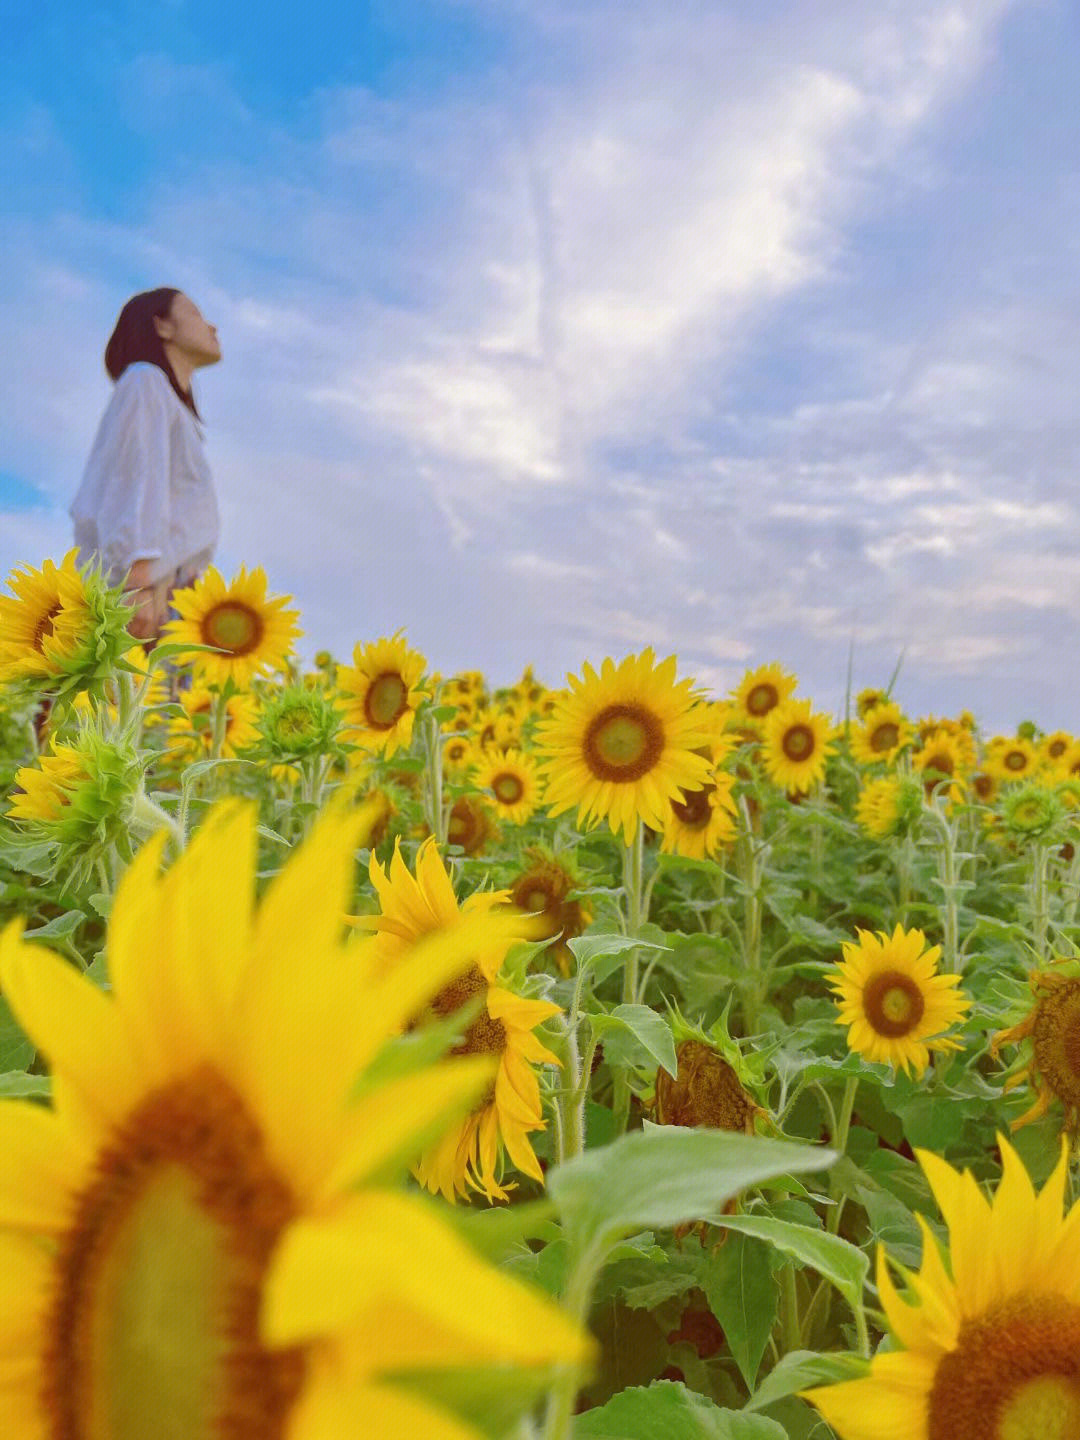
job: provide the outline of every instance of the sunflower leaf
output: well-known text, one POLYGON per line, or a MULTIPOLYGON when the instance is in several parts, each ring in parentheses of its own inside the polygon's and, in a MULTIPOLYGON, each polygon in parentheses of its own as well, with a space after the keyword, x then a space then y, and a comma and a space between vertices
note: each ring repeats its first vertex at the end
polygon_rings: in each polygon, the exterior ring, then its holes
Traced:
POLYGON ((644 1055, 644 1069, 656 1064, 667 1071, 673 1078, 677 1078, 677 1060, 672 1032, 665 1018, 648 1006, 631 1004, 620 1004, 609 1013, 590 1014, 588 1018, 594 1034, 602 1037, 620 1034, 629 1040, 630 1044, 607 1049, 608 1059, 617 1064, 627 1064, 641 1067, 644 1055))
POLYGON ((861 1305, 864 1285, 869 1266, 868 1256, 840 1237, 799 1224, 760 1214, 711 1216, 711 1224, 766 1241, 794 1260, 815 1270, 836 1287, 853 1311, 861 1305))
POLYGON ((745 1410, 752 1412, 765 1408, 784 1398, 811 1386, 859 1378, 867 1373, 868 1362, 861 1357, 851 1354, 824 1354, 807 1351, 792 1351, 783 1356, 763 1380, 746 1404, 745 1410))
POLYGON ((721 1408, 704 1396, 677 1382, 659 1381, 647 1387, 633 1387, 617 1394, 605 1404, 578 1417, 574 1425, 574 1440, 625 1440, 631 1436, 636 1440, 786 1440, 785 1431, 778 1423, 765 1417, 721 1408))

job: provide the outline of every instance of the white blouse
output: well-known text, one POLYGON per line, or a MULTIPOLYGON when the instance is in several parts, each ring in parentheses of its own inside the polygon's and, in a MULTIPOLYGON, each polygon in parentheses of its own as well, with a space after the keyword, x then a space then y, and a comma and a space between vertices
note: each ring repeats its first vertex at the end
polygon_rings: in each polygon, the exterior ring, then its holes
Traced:
POLYGON ((112 584, 121 581, 136 560, 153 559, 148 582, 192 580, 209 564, 219 537, 220 522, 213 482, 204 452, 202 428, 157 365, 137 361, 126 368, 117 381, 96 435, 78 492, 70 508, 81 563, 98 557, 112 584))

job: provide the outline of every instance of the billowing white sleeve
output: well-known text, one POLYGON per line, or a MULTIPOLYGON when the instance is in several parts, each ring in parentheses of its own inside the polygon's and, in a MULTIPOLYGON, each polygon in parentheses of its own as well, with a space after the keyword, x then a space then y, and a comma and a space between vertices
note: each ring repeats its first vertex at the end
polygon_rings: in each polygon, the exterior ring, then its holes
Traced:
POLYGON ((159 559, 166 546, 170 524, 171 448, 171 416, 168 396, 164 391, 161 375, 141 366, 124 373, 118 382, 92 458, 98 468, 96 490, 96 523, 100 549, 108 570, 124 571, 139 558, 159 559))

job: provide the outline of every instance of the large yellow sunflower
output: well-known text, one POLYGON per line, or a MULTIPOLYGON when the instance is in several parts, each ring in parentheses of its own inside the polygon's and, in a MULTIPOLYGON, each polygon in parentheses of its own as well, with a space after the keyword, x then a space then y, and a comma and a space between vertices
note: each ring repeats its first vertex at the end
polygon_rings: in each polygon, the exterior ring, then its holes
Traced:
POLYGON ((960 976, 937 974, 940 947, 925 948, 925 934, 915 928, 907 931, 898 923, 892 935, 857 930, 857 941, 843 944, 844 961, 830 973, 829 983, 840 1007, 836 1023, 847 1026, 849 1047, 871 1061, 885 1063, 920 1076, 929 1064, 929 1049, 959 1048, 950 1040, 934 1039, 967 1014, 971 1002, 955 992, 960 976))
POLYGON ((189 660, 197 674, 208 684, 221 685, 231 679, 240 689, 248 686, 254 675, 280 669, 291 652, 295 640, 301 633, 296 623, 298 612, 285 609, 291 596, 267 597, 267 578, 261 566, 249 572, 242 566, 229 585, 212 565, 193 586, 173 592, 172 603, 180 618, 169 621, 163 630, 163 642, 212 646, 220 653, 196 651, 178 656, 181 661, 189 660))
POLYGON ((733 795, 735 777, 718 766, 714 766, 705 785, 698 788, 684 790, 678 798, 669 801, 668 814, 661 840, 661 851, 699 859, 715 856, 735 839, 737 807, 733 795))
POLYGON ((504 751, 488 750, 484 752, 473 779, 477 787, 491 792, 496 813, 500 819, 514 825, 521 825, 527 822, 534 812, 540 797, 541 785, 535 759, 517 748, 504 751))
POLYGON ((677 661, 673 655, 658 665, 651 648, 616 665, 610 658, 604 660, 599 675, 586 663, 583 680, 569 675, 570 686, 550 718, 539 725, 536 742, 547 781, 546 804, 553 816, 577 806, 579 823, 591 824, 603 819, 631 845, 640 822, 661 831, 669 801, 707 781, 710 761, 696 751, 708 745, 710 737, 703 707, 690 680, 675 683, 677 661))
POLYGON ((59 568, 52 560, 45 560, 40 570, 24 565, 14 570, 7 580, 12 596, 0 595, 0 681, 55 678, 64 672, 66 662, 72 661, 85 646, 93 628, 93 620, 87 600, 85 584, 76 564, 77 551, 73 549, 66 554, 59 568))
POLYGON ((922 1150, 916 1153, 950 1232, 947 1256, 922 1215, 915 1215, 923 1234, 922 1265, 917 1273, 902 1270, 909 1294, 903 1298, 894 1286, 884 1248, 878 1250, 877 1281, 880 1298, 897 1348, 873 1358, 868 1376, 803 1392, 843 1440, 1074 1440, 1080 1433, 1080 1202, 1062 1218, 1069 1163, 1066 1150, 1038 1196, 1018 1155, 1002 1137, 1003 1179, 989 1201, 969 1171, 958 1173, 940 1157, 922 1150))
MULTIPOLYGON (((430 1006, 437 1017, 446 1018, 479 999, 483 1003, 479 1013, 467 1026, 453 1056, 486 1055, 497 1057, 498 1068, 493 1088, 460 1125, 445 1132, 443 1138, 424 1153, 417 1168, 417 1178, 432 1192, 441 1191, 449 1200, 477 1189, 491 1200, 507 1198, 501 1175, 502 1148, 519 1170, 542 1182, 542 1174, 527 1135, 544 1128, 539 1087, 533 1064, 560 1063, 531 1031, 560 1010, 548 1002, 525 999, 496 984, 511 939, 504 928, 500 943, 477 948, 472 968, 436 993, 430 1006)), ((422 936, 441 933, 452 934, 463 918, 507 906, 507 891, 473 894, 460 908, 434 839, 427 839, 417 854, 415 876, 409 871, 397 847, 387 871, 372 857, 369 873, 380 902, 380 914, 353 921, 376 932, 368 944, 376 971, 391 974, 401 955, 422 936)), ((520 916, 517 937, 534 936, 536 927, 520 916)))
POLYGON ((427 661, 421 653, 409 648, 400 631, 393 636, 355 647, 353 667, 341 667, 338 677, 340 698, 345 708, 345 738, 366 751, 391 756, 400 748, 407 748, 411 741, 416 709, 429 693, 421 683, 427 661))
POLYGON ((743 722, 752 726, 760 726, 771 712, 792 695, 797 685, 797 678, 785 672, 778 663, 771 663, 747 672, 734 692, 733 702, 738 716, 743 722))
POLYGON ((851 731, 851 750, 856 760, 865 765, 880 763, 891 763, 904 747, 912 743, 914 736, 913 728, 904 716, 899 706, 891 702, 878 705, 867 712, 861 725, 851 731))
POLYGON ((833 727, 825 714, 813 713, 810 700, 799 701, 789 700, 781 703, 769 713, 764 726, 763 764, 770 779, 789 793, 806 794, 824 777, 827 759, 832 752, 833 727))
POLYGON ((342 942, 341 913, 351 889, 356 826, 338 814, 325 817, 255 908, 256 820, 253 810, 231 803, 212 812, 180 861, 160 876, 161 843, 152 840, 131 865, 116 896, 107 935, 111 995, 10 926, 0 940, 0 976, 8 1003, 53 1070, 53 1107, 0 1100, 0 1334, 3 1338, 0 1433, 21 1440, 218 1440, 318 1440, 354 1434, 389 1440, 475 1440, 473 1430, 388 1379, 417 1367, 547 1363, 581 1356, 584 1341, 554 1307, 478 1261, 418 1199, 389 1186, 404 1164, 491 1081, 484 1058, 356 1083, 397 1029, 463 970, 463 956, 494 923, 476 915, 458 933, 429 940, 383 978, 366 971, 362 944, 342 942))

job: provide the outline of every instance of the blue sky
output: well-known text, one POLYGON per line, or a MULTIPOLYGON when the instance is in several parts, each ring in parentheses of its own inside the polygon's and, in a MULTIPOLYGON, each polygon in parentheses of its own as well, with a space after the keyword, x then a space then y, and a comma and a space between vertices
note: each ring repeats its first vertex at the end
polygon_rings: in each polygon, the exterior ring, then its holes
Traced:
POLYGON ((197 382, 224 519, 221 568, 258 563, 301 604, 310 648, 351 646, 402 625, 440 670, 477 665, 505 681, 530 660, 552 684, 569 668, 651 643, 722 694, 749 665, 779 658, 823 707, 840 707, 851 646, 856 685, 884 683, 903 651, 898 695, 916 713, 972 708, 995 729, 1027 718, 1078 729, 1080 370, 1080 8, 1066 0, 746 0, 659 7, 644 0, 455 0, 356 6, 264 7, 254 28, 239 8, 190 3, 31 6, 18 0, 0 67, 5 203, 0 219, 0 308, 8 354, 0 373, 0 572, 67 547, 67 509, 109 391, 100 356, 117 311, 130 292, 163 283, 183 286, 219 326, 226 359, 197 382))

